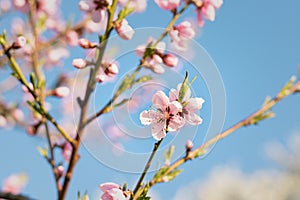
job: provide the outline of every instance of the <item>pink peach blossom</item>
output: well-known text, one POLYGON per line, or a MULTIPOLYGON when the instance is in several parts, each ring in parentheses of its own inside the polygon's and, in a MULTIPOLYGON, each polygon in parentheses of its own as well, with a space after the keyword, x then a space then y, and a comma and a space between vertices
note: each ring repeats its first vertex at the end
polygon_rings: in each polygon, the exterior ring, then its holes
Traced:
MULTIPOLYGON (((106 7, 106 1, 102 0, 81 0, 78 5, 80 10, 88 12, 92 12, 92 20, 97 23, 99 22, 103 22, 107 14, 106 7)), ((110 4, 111 4, 111 2, 107 2, 110 4)))
POLYGON ((110 182, 106 182, 108 183, 104 183, 99 186, 100 190, 104 193, 100 198, 100 200, 126 200, 126 197, 120 185, 110 182))
POLYGON ((12 5, 11 2, 11 0, 0 0, 0 10, 4 12, 6 12, 10 10, 12 5))
POLYGON ((161 8, 167 10, 172 10, 177 8, 180 4, 180 0, 155 0, 156 4, 161 8))
POLYGON ((182 111, 182 105, 177 101, 170 101, 163 91, 157 91, 152 98, 152 102, 155 109, 143 111, 140 115, 140 120, 143 125, 151 125, 151 129, 153 138, 157 140, 160 140, 166 136, 166 132, 168 131, 170 132, 179 130, 184 124, 180 114, 182 111))
POLYGON ((127 20, 125 19, 123 19, 117 27, 116 25, 116 30, 119 36, 123 39, 128 40, 132 39, 133 35, 134 35, 134 31, 130 25, 129 25, 127 20))
POLYGON ((96 77, 97 82, 101 83, 113 78, 119 73, 119 71, 118 67, 116 63, 111 63, 105 62, 104 64, 103 62, 96 77))
MULTIPOLYGON (((196 112, 202 108, 202 104, 205 102, 203 98, 191 98, 191 92, 189 88, 186 92, 185 96, 183 97, 181 102, 180 102, 183 106, 182 111, 182 115, 185 121, 192 125, 198 125, 202 123, 202 118, 199 118, 201 117, 194 112, 196 112)), ((170 101, 178 101, 180 88, 181 88, 182 84, 178 84, 177 89, 172 89, 170 90, 169 95, 170 101)))
POLYGON ((26 185, 27 183, 27 179, 28 179, 26 175, 22 173, 20 174, 13 174, 8 177, 3 181, 2 190, 3 192, 10 193, 16 195, 20 194, 23 189, 26 185))

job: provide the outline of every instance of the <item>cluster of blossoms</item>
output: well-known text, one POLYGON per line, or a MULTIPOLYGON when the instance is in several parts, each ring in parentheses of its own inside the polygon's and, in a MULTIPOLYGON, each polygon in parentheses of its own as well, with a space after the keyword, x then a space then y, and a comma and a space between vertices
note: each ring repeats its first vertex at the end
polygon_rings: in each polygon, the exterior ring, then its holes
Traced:
MULTIPOLYGON (((146 59, 143 64, 146 68, 150 69, 155 73, 160 74, 164 73, 164 67, 161 65, 163 64, 169 67, 173 67, 177 65, 178 63, 178 58, 174 55, 170 53, 165 53, 166 44, 163 42, 158 42, 153 51, 146 59)), ((147 48, 151 49, 151 44, 155 42, 152 38, 148 39, 148 40, 146 45, 141 45, 136 48, 135 52, 137 56, 143 57, 145 53, 148 49, 147 48)))
POLYGON ((188 88, 182 97, 179 95, 182 94, 182 84, 178 84, 177 89, 171 89, 169 93, 169 98, 163 91, 159 91, 155 93, 152 99, 153 109, 143 111, 140 115, 140 120, 143 125, 151 125, 151 129, 152 135, 156 140, 160 140, 165 137, 167 132, 177 131, 181 128, 187 123, 191 125, 197 125, 202 123, 202 119, 195 113, 202 108, 202 104, 204 103, 204 99, 200 98, 191 98, 191 90, 188 88))
MULTIPOLYGON (((220 8, 222 6, 223 2, 223 0, 184 0, 185 3, 192 4, 196 7, 197 19, 198 24, 199 26, 203 26, 204 24, 204 19, 206 19, 210 21, 214 21, 215 19, 215 14, 216 10, 220 8)), ((180 0, 155 0, 155 1, 159 7, 166 10, 170 10, 172 11, 177 9, 180 5, 182 1, 180 0)))

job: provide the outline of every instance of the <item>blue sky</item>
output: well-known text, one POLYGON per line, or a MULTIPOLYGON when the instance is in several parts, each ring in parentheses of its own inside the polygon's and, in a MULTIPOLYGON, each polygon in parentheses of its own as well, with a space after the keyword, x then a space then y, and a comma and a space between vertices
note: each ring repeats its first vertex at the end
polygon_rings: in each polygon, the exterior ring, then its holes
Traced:
MULTIPOLYGON (((223 80, 226 93, 226 115, 224 128, 228 128, 233 124, 256 110, 263 102, 266 96, 274 96, 292 75, 297 75, 300 62, 300 22, 299 1, 293 0, 286 2, 268 0, 264 1, 253 0, 255 1, 226 1, 218 12, 215 23, 207 22, 196 40, 209 54, 217 66, 223 80)), ((275 167, 271 161, 264 157, 266 143, 273 141, 284 142, 289 135, 296 133, 300 134, 300 118, 299 95, 294 95, 282 101, 272 109, 276 114, 276 118, 261 122, 257 125, 240 129, 234 134, 218 143, 208 156, 185 164, 183 173, 170 183, 157 185, 152 189, 163 199, 172 199, 176 190, 189 183, 203 180, 214 166, 236 163, 244 171, 249 173, 255 170, 275 167)), ((29 183, 25 190, 26 193, 39 199, 55 199, 54 181, 46 161, 37 153, 36 146, 43 144, 42 140, 26 136, 23 130, 0 130, 0 157, 2 161, 0 165, 0 181, 11 173, 20 172, 26 172, 29 176, 29 183)), ((68 199, 74 199, 78 190, 82 192, 87 191, 92 195, 96 195, 97 187, 102 182, 112 181, 120 183, 126 182, 132 187, 138 176, 134 174, 117 171, 102 164, 85 149, 81 148, 81 158, 76 168, 74 177, 68 195, 68 199)), ((148 7, 145 13, 134 15, 128 19, 131 25, 138 28, 151 27, 163 27, 167 24, 170 14, 158 8, 152 1, 148 1, 148 7)), ((142 148, 151 149, 154 141, 150 138, 146 141, 142 141, 142 145, 135 144, 135 150, 142 148)), ((203 119, 211 117, 209 102, 202 114, 203 119)), ((189 19, 195 17, 192 8, 185 17, 189 19)), ((195 142, 201 142, 204 136, 196 136, 195 142)), ((208 86, 203 86, 204 96, 210 98, 205 88, 208 86)), ((204 128, 199 128, 199 133, 209 125, 203 124, 204 128)), ((77 11, 76 1, 71 3, 77 11)), ((64 5, 63 9, 69 12, 68 7, 64 5)), ((70 59, 64 63, 72 63, 70 59)), ((81 55, 71 55, 71 58, 81 55)), ((111 84, 106 87, 111 88, 111 84)))

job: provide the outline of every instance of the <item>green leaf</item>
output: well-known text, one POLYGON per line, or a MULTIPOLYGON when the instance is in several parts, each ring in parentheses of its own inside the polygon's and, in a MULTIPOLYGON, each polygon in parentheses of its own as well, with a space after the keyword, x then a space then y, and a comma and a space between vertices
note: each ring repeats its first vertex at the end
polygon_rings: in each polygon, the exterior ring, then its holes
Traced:
POLYGON ((281 90, 280 92, 282 96, 283 94, 284 96, 289 95, 289 90, 293 85, 296 79, 296 76, 292 76, 290 79, 284 86, 281 90))
POLYGON ((30 73, 30 81, 32 84, 34 89, 37 89, 38 87, 35 74, 33 73, 34 72, 30 73))
POLYGON ((165 164, 168 165, 170 164, 171 160, 171 156, 173 155, 175 147, 173 146, 175 145, 171 145, 167 151, 166 151, 164 155, 165 159, 165 164))
POLYGON ((146 82, 153 79, 152 78, 151 76, 143 76, 139 78, 134 81, 136 83, 142 83, 146 82))
POLYGON ((46 158, 48 158, 48 149, 47 148, 43 148, 39 146, 38 145, 37 149, 42 156, 46 158))
POLYGON ((181 102, 182 102, 183 98, 184 98, 186 93, 189 88, 188 81, 188 73, 186 70, 186 73, 185 78, 179 91, 179 96, 178 101, 181 102))
POLYGON ((159 179, 165 175, 169 168, 170 167, 163 167, 159 169, 154 176, 154 179, 158 180, 159 179))
POLYGON ((131 99, 123 99, 122 101, 118 103, 113 105, 112 107, 115 108, 121 106, 129 101, 131 99))
POLYGON ((162 177, 162 179, 165 181, 163 182, 168 182, 172 180, 178 176, 183 170, 181 169, 176 169, 174 170, 167 175, 162 177))

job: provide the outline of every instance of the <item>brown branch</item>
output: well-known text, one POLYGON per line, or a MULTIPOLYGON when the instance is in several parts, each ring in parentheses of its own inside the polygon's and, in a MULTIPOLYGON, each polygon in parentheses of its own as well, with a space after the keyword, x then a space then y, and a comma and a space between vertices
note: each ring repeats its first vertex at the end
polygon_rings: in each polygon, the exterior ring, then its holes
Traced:
MULTIPOLYGON (((263 105, 262 107, 252 114, 234 125, 216 136, 194 150, 190 152, 185 156, 179 159, 172 164, 170 166, 166 172, 166 174, 167 174, 178 168, 180 166, 186 162, 193 159, 205 154, 205 150, 209 147, 215 144, 220 140, 228 136, 240 128, 246 126, 253 124, 255 124, 255 119, 259 116, 270 110, 270 109, 280 101, 285 98, 300 91, 300 81, 299 81, 295 83, 289 88, 279 92, 274 98, 263 105)), ((158 183, 164 182, 163 178, 157 179, 153 179, 148 183, 149 187, 150 187, 158 183)))
POLYGON ((15 195, 10 193, 2 192, 0 190, 0 199, 13 200, 35 200, 32 198, 28 197, 21 194, 15 195))

